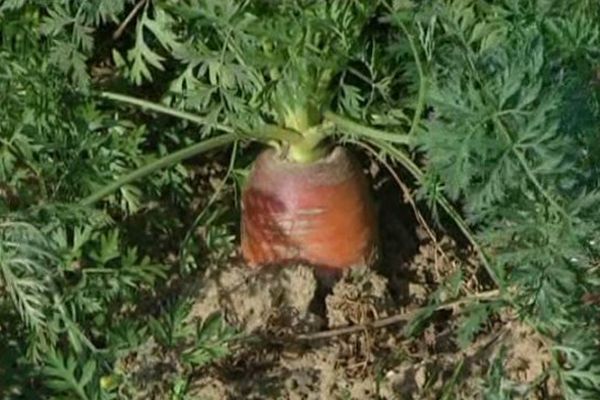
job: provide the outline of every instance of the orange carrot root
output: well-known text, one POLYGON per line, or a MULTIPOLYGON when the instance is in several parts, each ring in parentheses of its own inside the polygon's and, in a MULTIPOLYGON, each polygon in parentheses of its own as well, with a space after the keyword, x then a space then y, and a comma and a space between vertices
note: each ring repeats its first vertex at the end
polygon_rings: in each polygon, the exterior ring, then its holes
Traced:
POLYGON ((337 270, 359 265, 371 265, 375 259, 378 245, 378 231, 376 215, 367 180, 358 164, 344 148, 338 146, 325 158, 310 164, 291 163, 280 159, 272 149, 266 150, 257 158, 242 196, 242 254, 246 262, 252 267, 290 262, 303 262, 322 268, 337 270))

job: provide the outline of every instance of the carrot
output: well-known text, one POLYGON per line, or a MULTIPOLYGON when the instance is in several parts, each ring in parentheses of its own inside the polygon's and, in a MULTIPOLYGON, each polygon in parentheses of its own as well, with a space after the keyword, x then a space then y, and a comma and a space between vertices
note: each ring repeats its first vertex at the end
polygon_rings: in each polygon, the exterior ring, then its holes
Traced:
MULTIPOLYGON (((378 249, 377 221, 368 182, 356 160, 342 147, 329 148, 337 135, 349 133, 353 136, 382 137, 381 133, 369 128, 357 130, 355 123, 335 114, 336 110, 352 111, 354 115, 362 114, 358 108, 360 101, 348 108, 342 77, 365 43, 364 34, 376 15, 379 1, 283 2, 276 7, 265 7, 257 2, 245 2, 235 14, 253 16, 251 24, 241 23, 233 36, 234 46, 222 45, 221 58, 243 65, 237 77, 224 86, 229 94, 225 97, 215 96, 222 102, 212 115, 201 116, 125 98, 114 94, 110 97, 201 124, 229 134, 207 140, 204 144, 174 154, 168 160, 178 160, 231 140, 230 134, 272 145, 257 158, 242 195, 241 238, 242 255, 251 267, 299 261, 338 271, 356 265, 372 264, 378 249), (229 106, 226 97, 248 107, 229 106)), ((166 164, 162 160, 143 170, 133 172, 115 184, 84 200, 83 204, 89 204, 123 184, 166 164)), ((389 134, 383 134, 386 140, 398 143, 408 141, 389 134)), ((221 66, 215 66, 215 71, 209 73, 210 86, 214 84, 212 75, 221 75, 221 66)), ((199 82, 203 82, 205 72, 197 72, 199 82)), ((207 43, 206 50, 210 56, 213 50, 207 43)))
POLYGON ((273 149, 264 150, 256 160, 242 194, 242 224, 241 240, 242 254, 246 262, 252 267, 301 261, 315 266, 338 271, 356 265, 371 264, 375 258, 378 246, 378 229, 375 209, 366 177, 357 162, 348 151, 341 147, 336 147, 327 155, 309 163, 300 163, 284 159, 273 149))

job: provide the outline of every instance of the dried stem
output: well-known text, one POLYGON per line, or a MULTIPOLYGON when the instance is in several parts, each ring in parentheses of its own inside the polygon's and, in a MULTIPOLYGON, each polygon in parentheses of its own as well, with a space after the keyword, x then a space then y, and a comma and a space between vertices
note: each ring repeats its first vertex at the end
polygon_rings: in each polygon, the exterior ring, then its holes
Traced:
POLYGON ((117 40, 123 33, 126 28, 133 19, 135 16, 145 4, 147 0, 140 0, 126 17, 115 31, 112 36, 113 40, 117 40))
MULTIPOLYGON (((437 239, 431 228, 419 210, 409 189, 406 184, 403 183, 397 173, 387 161, 377 153, 374 148, 361 142, 352 140, 351 143, 355 144, 363 148, 375 156, 388 171, 401 189, 406 194, 406 199, 410 205, 418 221, 425 230, 427 234, 433 243, 436 249, 449 264, 451 261, 446 253, 439 244, 437 239)), ((436 264, 436 270, 437 268, 437 262, 436 264)))
MULTIPOLYGON (((423 308, 419 308, 408 312, 394 315, 381 319, 375 321, 371 323, 354 325, 320 332, 296 335, 291 339, 298 341, 309 341, 332 338, 337 336, 346 335, 366 330, 383 328, 397 323, 409 321, 421 312, 423 308)), ((499 289, 495 289, 478 293, 456 300, 440 304, 434 309, 437 311, 444 309, 454 308, 463 305, 472 301, 489 300, 501 300, 499 289)))

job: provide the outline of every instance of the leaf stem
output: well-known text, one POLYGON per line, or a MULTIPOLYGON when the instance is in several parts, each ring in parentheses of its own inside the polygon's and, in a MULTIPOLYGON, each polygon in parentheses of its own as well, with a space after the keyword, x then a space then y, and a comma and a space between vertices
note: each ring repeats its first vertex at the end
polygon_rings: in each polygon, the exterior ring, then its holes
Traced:
MULTIPOLYGON (((175 109, 135 97, 111 92, 102 92, 99 96, 109 99, 128 104, 134 105, 139 107, 193 122, 202 125, 209 126, 227 133, 233 133, 235 129, 226 125, 214 123, 199 115, 175 109)), ((267 124, 258 131, 249 133, 245 131, 244 135, 259 141, 278 140, 286 141, 292 143, 302 140, 302 135, 292 130, 273 125, 267 124)))
POLYGON ((392 133, 369 127, 353 121, 347 118, 332 112, 333 111, 325 111, 323 115, 326 120, 328 120, 344 130, 345 130, 352 134, 371 139, 380 140, 391 143, 405 144, 409 144, 412 142, 412 138, 405 133, 392 133))
POLYGON ((198 214, 188 229, 180 245, 179 253, 180 269, 183 270, 187 253, 186 247, 192 236, 194 231, 199 224, 206 213, 221 194, 233 171, 236 159, 238 142, 234 142, 228 168, 225 175, 216 189, 206 204, 198 214))
POLYGON ((559 205, 545 189, 535 175, 529 166, 525 157, 522 152, 515 148, 510 134, 499 117, 494 117, 493 120, 507 140, 511 143, 511 150, 519 162, 528 178, 546 201, 553 207, 567 220, 569 220, 569 216, 562 206, 559 205))
POLYGON ((424 74, 423 67, 418 52, 412 36, 406 27, 405 24, 396 18, 396 21, 404 32, 408 40, 415 62, 419 79, 419 88, 416 107, 415 108, 413 119, 408 135, 412 137, 415 133, 420 122, 423 112, 425 104, 425 99, 427 87, 427 82, 424 74))
POLYGON ((278 140, 285 141, 289 143, 296 143, 300 141, 304 138, 301 134, 295 131, 274 125, 266 124, 261 129, 260 133, 257 133, 251 136, 259 138, 278 140))
POLYGON ((156 103, 141 99, 136 97, 106 91, 100 93, 100 97, 120 102, 138 106, 142 108, 190 121, 201 125, 205 125, 228 133, 232 133, 235 131, 230 127, 225 125, 214 123, 203 117, 192 113, 175 109, 156 103))
POLYGON ((127 184, 150 174, 160 169, 177 163, 183 160, 191 157, 231 143, 237 139, 236 135, 232 133, 228 133, 191 145, 185 148, 167 155, 143 166, 129 173, 104 187, 80 201, 80 206, 89 206, 122 187, 127 184))

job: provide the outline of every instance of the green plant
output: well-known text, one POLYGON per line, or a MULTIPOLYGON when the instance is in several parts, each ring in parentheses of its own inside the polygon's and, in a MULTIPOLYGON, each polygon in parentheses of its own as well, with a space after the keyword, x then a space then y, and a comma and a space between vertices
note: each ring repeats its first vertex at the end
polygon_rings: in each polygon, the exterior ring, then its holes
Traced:
MULTIPOLYGON (((584 294, 598 291, 598 277, 594 262, 597 257, 598 181, 587 172, 596 163, 588 148, 589 138, 598 137, 598 129, 589 124, 597 120, 598 90, 589 83, 597 64, 598 54, 596 49, 600 27, 595 21, 600 11, 594 2, 502 2, 495 4, 464 1, 433 5, 419 15, 427 20, 434 15, 437 21, 437 45, 429 60, 431 83, 428 101, 436 113, 419 134, 420 147, 427 155, 427 197, 442 192, 461 204, 481 243, 489 254, 494 273, 509 302, 498 306, 507 306, 559 346, 574 329, 580 329, 581 341, 570 342, 569 346, 587 346, 585 338, 595 337, 597 319, 594 307, 582 301, 584 294), (585 100, 573 93, 574 86, 583 92, 585 100), (580 106, 585 105, 581 113, 568 111, 580 106)), ((552 373, 560 377, 565 369, 576 368, 587 377, 571 388, 561 379, 566 398, 594 398, 600 378, 589 364, 568 365, 557 359, 552 373)))
MULTIPOLYGON (((0 397, 26 396, 54 398, 113 398, 100 386, 100 377, 107 373, 124 349, 135 347, 144 333, 135 314, 136 306, 154 293, 172 272, 165 259, 143 247, 141 227, 128 227, 122 222, 134 215, 151 212, 148 199, 161 197, 166 188, 174 204, 188 201, 190 190, 185 179, 187 171, 181 167, 169 168, 152 177, 119 187, 106 201, 106 208, 94 210, 76 205, 79 201, 124 173, 148 162, 148 148, 162 152, 186 139, 181 136, 167 136, 155 141, 150 130, 143 125, 123 118, 116 110, 104 110, 88 92, 92 81, 85 64, 93 53, 89 43, 94 28, 103 24, 111 13, 123 12, 126 2, 106 1, 88 9, 85 3, 74 18, 71 13, 77 2, 54 2, 55 10, 46 14, 46 2, 0 2, 0 87, 4 93, 0 98, 0 275, 0 315, 3 356, 10 357, 1 367, 0 397), (72 39, 73 48, 65 51, 67 38, 72 39)), ((150 216, 146 223, 160 233, 163 218, 150 216)))
MULTIPOLYGON (((288 203, 290 215, 298 215, 313 208, 324 210, 319 217, 311 216, 311 223, 333 226, 347 220, 347 226, 338 226, 348 234, 353 233, 353 241, 345 246, 335 242, 341 238, 334 231, 325 236, 324 229, 314 228, 314 237, 303 240, 287 232, 283 222, 287 217, 273 215, 273 210, 255 204, 284 202, 291 186, 286 189, 274 182, 274 187, 260 190, 249 184, 242 200, 242 253, 250 265, 285 261, 298 252, 300 257, 327 267, 339 268, 372 258, 375 226, 365 185, 353 171, 348 178, 356 176, 354 188, 343 186, 320 189, 300 182, 303 170, 313 163, 331 159, 330 176, 340 176, 348 162, 344 154, 334 159, 325 139, 340 132, 334 128, 345 127, 353 134, 405 143, 409 140, 406 135, 384 133, 372 128, 365 128, 331 111, 332 108, 349 115, 358 114, 360 89, 349 83, 352 75, 363 76, 356 68, 376 69, 369 62, 364 47, 370 45, 371 38, 365 33, 366 25, 374 19, 379 2, 292 2, 273 5, 259 1, 240 4, 233 2, 199 4, 194 2, 175 5, 168 2, 159 6, 145 7, 139 22, 134 46, 126 58, 115 55, 125 74, 136 84, 153 77, 149 67, 163 68, 156 51, 147 44, 146 29, 158 39, 158 44, 171 53, 183 74, 175 77, 165 101, 197 111, 198 116, 120 94, 105 92, 102 97, 137 105, 199 123, 208 128, 268 142, 274 147, 273 157, 286 160, 299 174, 290 172, 281 179, 290 183, 298 178, 297 190, 307 193, 314 189, 313 199, 327 199, 322 190, 338 192, 340 199, 330 198, 332 203, 288 203), (348 200, 347 209, 365 209, 364 213, 348 220, 349 212, 341 208, 340 198, 348 200), (175 32, 173 26, 184 27, 175 32)), ((178 152, 183 157, 205 150, 201 144, 178 152)), ((95 201, 113 188, 108 187, 83 203, 95 201)), ((376 102, 379 94, 371 90, 369 102, 376 102)), ((224 142, 232 139, 226 134, 217 138, 224 142)), ((386 91, 385 83, 378 83, 378 91, 386 91)), ((150 170, 139 169, 136 173, 145 174, 150 170)), ((251 174, 249 180, 260 179, 251 174)))
MULTIPOLYGON (((422 202, 442 226, 456 225, 478 253, 487 278, 482 285, 499 290, 499 299, 470 301, 456 331, 465 347, 484 328, 490 316, 507 313, 529 325, 544 337, 553 361, 543 379, 553 378, 566 399, 596 399, 600 385, 597 303, 587 301, 600 291, 598 267, 599 92, 600 7, 592 0, 412 1, 297 1, 281 2, 224 0, 148 1, 103 0, 97 2, 7 0, 0 2, 0 168, 0 320, 12 322, 10 351, 19 361, 15 368, 43 385, 49 396, 112 398, 129 383, 106 384, 117 360, 155 337, 165 347, 189 338, 197 340, 182 356, 191 364, 203 364, 226 354, 233 333, 212 319, 196 332, 182 321, 184 312, 159 316, 147 327, 134 307, 182 271, 142 241, 144 234, 171 237, 188 247, 190 228, 172 216, 194 198, 185 159, 236 143, 232 157, 251 153, 240 143, 254 139, 271 145, 297 162, 315 161, 328 143, 366 144, 376 149, 379 159, 398 166, 412 176, 422 202), (140 214, 145 221, 144 229, 131 223, 140 214), (108 78, 101 73, 103 63, 109 63, 108 78)), ((464 275, 457 275, 437 292, 407 333, 416 335, 443 302, 461 298, 464 275)), ((502 355, 493 363, 482 385, 488 398, 507 398, 517 392, 532 392, 535 387, 515 388, 502 375, 502 355)), ((208 247, 230 247, 232 232, 225 227, 212 226, 208 247)), ((198 216, 200 223, 213 221, 223 204, 198 216)), ((17 379, 6 386, 16 392, 27 390, 17 379)), ((232 160, 229 171, 239 171, 232 160)))

